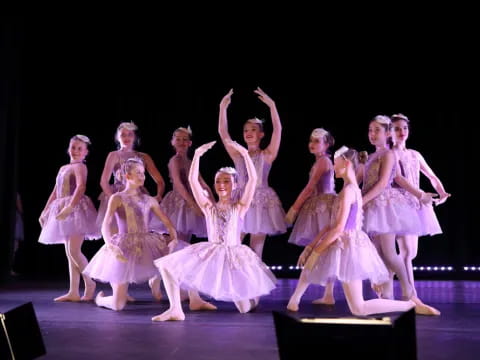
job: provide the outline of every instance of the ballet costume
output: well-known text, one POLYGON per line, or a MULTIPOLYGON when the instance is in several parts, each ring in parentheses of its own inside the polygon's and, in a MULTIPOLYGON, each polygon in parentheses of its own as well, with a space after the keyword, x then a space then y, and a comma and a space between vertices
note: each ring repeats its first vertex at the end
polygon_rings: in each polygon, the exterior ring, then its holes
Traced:
MULTIPOLYGON (((173 224, 173 226, 179 233, 192 234, 198 237, 207 237, 206 223, 204 216, 197 215, 182 196, 174 188, 164 196, 160 205, 162 209, 173 224)), ((191 188, 188 181, 188 175, 191 163, 191 160, 185 157, 183 158, 176 155, 169 161, 180 161, 180 179, 183 185, 192 196, 191 188)), ((150 224, 150 228, 155 231, 162 233, 166 230, 164 225, 156 216, 152 216, 150 224)), ((172 179, 171 173, 169 175, 170 179, 172 179)))
MULTIPOLYGON (((420 236, 441 234, 442 230, 439 223, 431 203, 427 205, 420 202, 416 197, 402 189, 406 196, 410 198, 416 205, 417 212, 421 225, 421 231, 415 235, 420 236)), ((411 184, 418 188, 420 183, 420 165, 419 158, 421 155, 415 150, 407 149, 409 150, 396 152, 399 157, 399 162, 402 174, 411 184)))
MULTIPOLYGON (((285 213, 280 200, 277 194, 268 184, 268 176, 272 165, 265 161, 265 157, 263 151, 258 151, 257 153, 250 155, 255 167, 257 174, 257 180, 256 189, 250 207, 245 216, 242 231, 243 233, 276 235, 287 232, 287 224, 285 221, 285 213)), ((248 176, 245 163, 242 157, 236 157, 234 160, 235 167, 238 173, 238 181, 237 188, 232 197, 237 200, 241 198, 248 176)))
POLYGON ((59 171, 56 178, 56 199, 50 203, 44 215, 46 219, 39 237, 39 242, 43 244, 57 244, 64 243, 72 236, 80 235, 86 240, 93 240, 101 238, 100 228, 96 224, 97 212, 90 198, 86 195, 82 195, 78 202, 74 207, 72 212, 63 220, 57 220, 56 217, 71 201, 76 188, 76 180, 74 170, 75 164, 69 164, 62 167, 59 171))
MULTIPOLYGON (((133 158, 138 158, 143 160, 139 153, 135 151, 127 151, 119 150, 114 152, 115 156, 115 163, 113 167, 112 174, 114 179, 114 183, 109 185, 112 193, 116 193, 125 190, 125 182, 124 177, 122 173, 122 166, 128 159, 133 158)), ((98 199, 100 202, 96 223, 101 228, 104 217, 107 209, 109 197, 103 192, 99 195, 98 199)), ((145 187, 141 186, 140 191, 141 192, 148 195, 148 192, 145 187)))
MULTIPOLYGON (((319 256, 312 269, 303 268, 303 272, 308 282, 325 286, 330 282, 337 279, 343 283, 347 283, 358 280, 364 280, 368 279, 374 284, 381 284, 389 280, 389 273, 371 240, 362 229, 362 224, 363 212, 361 204, 361 194, 359 190, 355 189, 356 196, 355 201, 351 204, 346 224, 344 230, 338 238, 326 249, 319 256)), ((340 193, 334 202, 332 210, 331 225, 335 224, 339 206, 340 193)))
POLYGON ((275 288, 276 279, 274 275, 249 246, 241 244, 240 234, 242 227, 242 221, 239 214, 239 207, 238 202, 224 206, 217 204, 208 205, 204 210, 207 225, 208 241, 196 243, 186 248, 156 260, 155 264, 162 272, 166 271, 180 287, 189 290, 194 290, 208 295, 217 300, 224 301, 235 301, 251 299, 267 294, 275 288))
POLYGON ((158 201, 151 196, 140 193, 133 196, 120 193, 116 196, 121 196, 121 204, 114 214, 118 227, 118 232, 111 237, 111 244, 119 248, 123 254, 123 258, 107 244, 103 245, 88 264, 83 273, 98 281, 121 284, 126 283, 143 283, 159 273, 154 264, 154 260, 168 254, 167 238, 157 233, 148 231, 148 216, 151 209, 151 202, 158 201))
MULTIPOLYGON (((364 223, 363 228, 365 232, 372 236, 391 233, 398 235, 417 234, 421 229, 421 225, 417 213, 417 205, 414 201, 398 188, 393 187, 393 181, 396 174, 396 169, 394 165, 390 174, 387 186, 379 195, 364 205, 364 223)), ((378 181, 380 174, 381 160, 382 156, 386 154, 389 149, 382 149, 370 155, 365 165, 362 194, 367 193, 378 181)))
MULTIPOLYGON (((333 169, 324 172, 317 183, 313 192, 309 198, 305 201, 300 210, 290 235, 288 242, 294 244, 301 246, 305 246, 309 244, 322 229, 330 223, 331 212, 334 200, 336 196, 334 188, 335 186, 333 174, 333 169)), ((310 178, 313 171, 313 166, 310 172, 310 178)))

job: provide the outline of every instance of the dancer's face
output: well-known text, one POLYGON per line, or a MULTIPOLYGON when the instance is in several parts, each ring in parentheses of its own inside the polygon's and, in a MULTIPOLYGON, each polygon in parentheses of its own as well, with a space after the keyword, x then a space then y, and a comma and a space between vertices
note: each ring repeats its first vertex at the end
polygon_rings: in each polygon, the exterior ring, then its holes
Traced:
POLYGON ((308 145, 310 153, 317 155, 325 154, 328 148, 328 146, 325 142, 323 137, 310 137, 309 145, 308 145))
POLYGON ((71 162, 76 162, 83 161, 88 153, 88 151, 86 143, 82 141, 78 140, 71 140, 69 144, 68 153, 70 157, 71 162))
POLYGON ((215 178, 215 190, 218 196, 221 197, 229 197, 234 189, 235 189, 235 184, 233 176, 227 173, 221 172, 217 173, 217 174, 215 178))
POLYGON ((369 125, 368 135, 370 143, 375 146, 382 146, 386 144, 387 140, 387 139, 390 134, 385 128, 383 125, 375 121, 372 121, 369 125))
POLYGON ((174 132, 171 142, 172 146, 174 147, 177 152, 186 152, 188 149, 192 144, 189 134, 184 131, 178 130, 174 132))
POLYGON ((145 177, 145 170, 143 165, 139 164, 135 164, 126 175, 126 177, 127 181, 131 183, 132 185, 137 186, 139 187, 144 185, 145 177))
POLYGON ((341 178, 345 175, 347 166, 348 164, 347 160, 342 156, 340 156, 334 159, 334 167, 335 177, 337 178, 341 178))
POLYGON ((243 129, 243 133, 244 141, 248 144, 257 144, 261 142, 259 141, 263 138, 264 134, 261 130, 259 125, 254 123, 246 122, 243 129))
POLYGON ((117 138, 122 148, 133 148, 133 147, 135 140, 135 133, 133 130, 129 130, 125 128, 121 128, 117 133, 117 138))
POLYGON ((393 135, 392 133, 394 144, 403 143, 408 139, 409 135, 409 127, 408 123, 404 120, 398 120, 393 123, 393 135))

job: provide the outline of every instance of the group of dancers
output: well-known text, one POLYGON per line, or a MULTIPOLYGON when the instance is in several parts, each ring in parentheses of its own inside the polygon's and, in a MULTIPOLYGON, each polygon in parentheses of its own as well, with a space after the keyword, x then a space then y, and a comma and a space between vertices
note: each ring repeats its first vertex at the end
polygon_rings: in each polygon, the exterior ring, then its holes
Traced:
POLYGON ((215 176, 214 188, 218 201, 200 174, 200 159, 214 145, 213 141, 198 147, 191 160, 188 155, 192 134, 190 128, 179 127, 174 131, 171 143, 176 152, 167 165, 173 189, 164 196, 165 182, 150 155, 136 150, 137 128, 133 122, 124 122, 118 126, 115 136, 120 148, 108 154, 100 183, 103 191, 98 212, 85 193, 87 170, 85 162, 91 140, 85 135, 75 135, 70 140, 68 150, 70 162, 59 169, 54 188, 40 217, 41 231, 39 242, 45 244, 64 244, 68 261, 70 280, 69 291, 54 301, 94 301, 99 306, 120 311, 133 299, 128 292, 129 284, 148 282, 154 298, 160 301, 162 280, 170 303, 169 310, 153 317, 153 321, 184 320, 182 300, 189 298, 190 310, 216 310, 215 305, 202 299, 200 293, 220 301, 232 301, 242 314, 257 307, 260 298, 275 289, 276 277, 261 260, 266 236, 285 233, 293 225, 288 242, 305 248, 297 261, 303 270, 287 306, 288 311, 298 311, 301 298, 310 283, 325 285, 325 295, 313 303, 334 304, 334 282, 341 282, 349 308, 354 316, 414 309, 418 314, 439 315, 440 311, 420 301, 415 289, 412 262, 416 255, 419 236, 440 234, 441 229, 432 207, 432 203, 441 204, 450 196, 420 153, 406 147, 409 131, 409 119, 400 113, 392 116, 379 115, 370 121, 367 135, 376 152, 369 155, 342 146, 334 153, 332 162, 329 153, 335 142, 333 136, 322 128, 313 129, 308 146, 315 159, 307 184, 286 213, 277 194, 268 184, 268 175, 280 148, 282 127, 275 103, 261 88, 253 91, 269 107, 273 128, 270 144, 265 148, 259 147, 264 134, 262 121, 256 118, 247 120, 242 128, 245 147, 232 140, 228 131, 227 111, 233 94, 232 89, 220 101, 218 127, 220 138, 235 167, 220 167, 215 176), (105 243, 89 262, 81 251, 82 241, 102 238, 105 243), (379 299, 364 300, 362 289, 363 280, 368 278, 379 299), (146 170, 157 184, 157 194, 152 198, 144 186, 146 170), (422 191, 419 186, 420 172, 428 177, 437 194, 422 191), (111 283, 112 295, 106 297, 102 290, 95 295, 96 281, 111 283), (398 276, 402 291, 401 300, 394 300, 393 276, 398 276), (343 189, 336 195, 334 177, 343 179, 343 189), (209 240, 190 244, 192 234, 209 240), (241 243, 247 233, 250 238, 249 247, 241 243), (80 277, 84 283, 84 294, 80 297, 80 277))

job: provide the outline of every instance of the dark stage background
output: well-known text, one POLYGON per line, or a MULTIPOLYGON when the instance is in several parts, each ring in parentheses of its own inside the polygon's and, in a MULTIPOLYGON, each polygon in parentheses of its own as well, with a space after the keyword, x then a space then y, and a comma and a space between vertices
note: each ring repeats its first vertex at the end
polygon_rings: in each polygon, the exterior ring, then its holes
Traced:
MULTIPOLYGON (((268 109, 252 91, 260 85, 276 102, 283 125, 282 146, 270 175, 270 185, 278 192, 286 211, 308 180, 308 173, 314 159, 306 147, 312 128, 323 127, 334 135, 337 147, 343 145, 373 152, 367 137, 368 122, 376 114, 405 113, 411 120, 410 147, 420 151, 453 197, 436 209, 444 234, 421 239, 416 265, 480 265, 480 246, 474 233, 476 186, 473 170, 478 167, 475 126, 478 118, 477 97, 478 72, 467 41, 441 33, 418 36, 414 45, 399 32, 388 41, 353 32, 335 41, 314 26, 303 34, 281 28, 260 33, 251 30, 237 35, 225 34, 225 30, 197 28, 182 36, 175 27, 161 27, 157 21, 140 18, 124 21, 78 20, 46 21, 21 18, 2 18, 1 178, 2 184, 2 267, 5 274, 13 227, 13 195, 17 189, 24 202, 25 240, 15 261, 17 271, 31 276, 46 277, 67 276, 67 266, 63 247, 39 245, 37 241, 40 230, 38 218, 52 190, 59 167, 69 161, 66 151, 70 137, 78 133, 88 135, 93 143, 87 161, 89 172, 87 193, 98 206, 100 175, 108 152, 116 149, 113 137, 119 122, 132 120, 139 126, 142 143, 139 149, 151 155, 168 184, 167 162, 173 154, 169 141, 175 127, 191 125, 194 146, 217 139, 218 103, 231 87, 234 93, 229 111, 229 129, 233 138, 242 142, 242 124, 248 117, 266 118, 266 139, 270 137, 271 125, 268 109)), ((263 258, 268 265, 294 264, 301 249, 287 243, 288 234, 267 239, 263 258)), ((231 163, 220 142, 202 159, 201 172, 211 185, 215 170, 231 163)), ((104 242, 84 242, 84 252, 89 259, 104 242)), ((433 190, 423 177, 422 182, 424 190, 433 190)), ((152 180, 147 179, 147 188, 154 190, 152 180)))

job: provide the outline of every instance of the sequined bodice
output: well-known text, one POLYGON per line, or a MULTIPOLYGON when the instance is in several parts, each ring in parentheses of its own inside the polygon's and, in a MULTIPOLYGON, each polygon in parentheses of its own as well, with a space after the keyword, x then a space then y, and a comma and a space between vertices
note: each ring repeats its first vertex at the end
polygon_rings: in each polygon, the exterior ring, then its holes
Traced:
MULTIPOLYGON (((361 193, 357 190, 355 191, 356 197, 355 195, 355 200, 350 207, 349 212, 344 231, 353 230, 361 230, 363 223, 363 210, 361 204, 361 193)), ((341 197, 341 193, 335 198, 332 210, 331 225, 334 225, 336 221, 336 217, 338 213, 340 202, 341 197)))
POLYGON ((64 165, 60 170, 57 176, 56 181, 56 197, 59 198, 65 197, 73 195, 76 188, 76 182, 73 165, 64 165))
MULTIPOLYGON (((313 195, 317 195, 325 193, 335 193, 334 173, 333 168, 334 167, 330 167, 330 169, 324 172, 323 173, 316 184, 315 189, 315 193, 314 191, 313 195)), ((311 178, 312 177, 315 166, 314 165, 311 169, 309 174, 309 178, 311 178)))
POLYGON ((402 175, 413 185, 418 188, 420 180, 420 163, 417 154, 414 150, 408 150, 404 151, 397 151, 396 153, 398 157, 400 167, 402 175))
MULTIPOLYGON (((175 158, 178 159, 178 160, 180 164, 179 169, 180 175, 179 173, 180 180, 183 186, 191 193, 191 188, 188 180, 188 176, 191 164, 191 160, 187 158, 183 158, 174 156, 175 157, 170 160, 175 162, 175 158)), ((172 175, 169 169, 169 178, 171 183, 173 184, 172 175)))
MULTIPOLYGON (((363 180, 362 193, 366 193, 378 182, 380 174, 381 166, 381 162, 382 156, 386 154, 390 149, 384 149, 374 153, 370 155, 366 164, 365 165, 364 176, 363 180)), ((393 180, 395 176, 395 166, 393 166, 388 181, 387 188, 392 187, 393 180)))
MULTIPOLYGON (((256 187, 268 187, 268 176, 272 165, 265 161, 265 157, 262 150, 250 156, 255 167, 257 175, 257 183, 256 187)), ((242 157, 240 156, 233 159, 236 169, 238 173, 238 184, 240 188, 244 187, 248 179, 248 175, 245 163, 242 157)))
POLYGON ((121 206, 116 210, 115 215, 120 234, 129 233, 143 233, 148 232, 148 223, 150 208, 150 202, 153 199, 149 196, 141 193, 138 195, 130 195, 119 193, 121 200, 121 206))
POLYGON ((242 226, 242 221, 240 217, 237 204, 229 205, 225 207, 216 204, 207 208, 206 214, 206 218, 208 237, 208 242, 221 243, 230 246, 240 245, 241 243, 240 235, 242 226))

